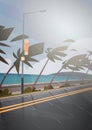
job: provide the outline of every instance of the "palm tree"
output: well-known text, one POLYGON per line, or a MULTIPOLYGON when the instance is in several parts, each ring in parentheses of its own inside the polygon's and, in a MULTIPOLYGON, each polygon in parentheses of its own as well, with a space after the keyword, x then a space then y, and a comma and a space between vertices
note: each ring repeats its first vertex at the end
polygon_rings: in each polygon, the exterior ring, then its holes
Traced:
POLYGON ((47 48, 47 50, 45 51, 47 54, 47 58, 46 62, 43 67, 39 74, 32 87, 33 88, 34 88, 39 79, 45 68, 49 61, 55 62, 55 60, 61 60, 61 57, 65 57, 67 55, 63 52, 66 50, 67 50, 68 46, 60 46, 62 47, 58 47, 53 49, 51 48, 47 48))
POLYGON ((92 71, 92 60, 90 58, 91 54, 92 56, 92 51, 88 51, 87 50, 88 54, 86 58, 87 60, 84 61, 85 63, 84 67, 87 68, 86 75, 84 75, 84 77, 82 79, 82 84, 87 75, 90 70, 92 71))
MULTIPOLYGON (((73 57, 68 60, 66 60, 61 64, 63 64, 61 68, 56 72, 58 73, 55 73, 51 81, 50 80, 50 85, 51 85, 57 75, 64 69, 66 70, 67 69, 72 69, 72 71, 79 70, 79 69, 83 69, 81 66, 85 65, 83 64, 84 62, 83 63, 83 58, 85 58, 86 54, 80 54, 82 55, 78 55, 73 57)), ((66 81, 67 83, 68 78, 68 76, 66 81)))
MULTIPOLYGON (((44 44, 42 43, 37 43, 39 44, 34 44, 36 45, 29 46, 29 55, 27 56, 26 54, 25 59, 23 62, 27 65, 31 67, 33 66, 29 63, 32 62, 39 62, 35 59, 31 57, 44 53, 43 52, 43 48, 44 44)), ((19 72, 20 65, 21 59, 22 54, 23 56, 23 52, 20 52, 20 48, 19 50, 18 48, 17 53, 16 55, 13 51, 13 55, 16 60, 15 61, 13 64, 4 76, 1 82, 0 87, 1 87, 7 76, 11 70, 15 67, 18 74, 19 72)))
POLYGON ((90 70, 92 71, 92 61, 87 65, 89 66, 85 66, 88 68, 86 72, 86 76, 85 74, 82 80, 83 83, 84 79, 86 79, 87 75, 90 70))
POLYGON ((69 77, 69 75, 70 77, 72 72, 72 75, 74 71, 78 71, 83 70, 85 69, 79 65, 80 66, 69 66, 67 67, 71 70, 71 73, 69 73, 68 73, 65 84, 67 85, 68 83, 69 77))
POLYGON ((86 73, 87 75, 90 70, 92 71, 92 61, 90 61, 90 63, 88 65, 88 69, 86 73))
MULTIPOLYGON (((67 61, 68 66, 67 66, 71 71, 72 69, 72 73, 75 71, 80 71, 81 69, 84 70, 83 66, 84 68, 84 60, 86 56, 86 54, 81 54, 76 56, 75 56, 71 58, 67 61)), ((69 78, 69 74, 66 79, 66 85, 69 78)))
MULTIPOLYGON (((5 27, 0 25, 0 41, 6 40, 7 40, 13 30, 13 28, 5 28, 5 27)), ((6 54, 1 48, 0 50, 0 55, 1 53, 0 57, 0 61, 6 64, 7 64, 9 63, 5 60, 6 59, 2 57, 2 54, 6 54)), ((9 47, 9 45, 5 44, 1 42, 0 42, 0 46, 5 47, 9 47)))

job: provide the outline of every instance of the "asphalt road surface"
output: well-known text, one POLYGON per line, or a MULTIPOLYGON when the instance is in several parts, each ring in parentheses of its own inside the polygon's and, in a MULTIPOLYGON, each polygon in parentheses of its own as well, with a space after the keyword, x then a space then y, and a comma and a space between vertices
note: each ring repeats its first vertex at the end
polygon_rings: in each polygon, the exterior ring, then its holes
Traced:
POLYGON ((0 104, 0 130, 92 130, 92 85, 87 85, 79 87, 74 87, 49 91, 38 93, 31 94, 15 97, 10 98, 6 99, 1 99, 0 104))

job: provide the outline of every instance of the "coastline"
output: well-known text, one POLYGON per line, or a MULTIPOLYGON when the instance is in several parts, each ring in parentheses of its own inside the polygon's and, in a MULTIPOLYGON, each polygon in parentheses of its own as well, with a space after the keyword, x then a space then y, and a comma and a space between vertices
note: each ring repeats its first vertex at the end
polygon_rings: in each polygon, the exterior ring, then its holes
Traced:
MULTIPOLYGON (((3 90, 7 88, 8 90, 9 88, 9 91, 13 94, 20 93, 21 91, 21 84, 6 84, 8 85, 3 85, 2 89, 1 87, 0 89, 3 90)), ((43 90, 44 88, 44 86, 48 86, 49 84, 49 82, 40 82, 36 84, 35 87, 37 90, 43 90)), ((79 84, 79 87, 82 81, 80 80, 72 80, 67 82, 72 86, 78 86, 79 84)), ((59 82, 53 82, 52 85, 54 88, 58 88, 64 84, 65 82, 66 81, 63 81, 59 82)), ((28 83, 24 84, 24 89, 28 87, 32 87, 33 83, 28 83)), ((92 83, 92 80, 86 80, 82 83, 87 84, 92 83)))

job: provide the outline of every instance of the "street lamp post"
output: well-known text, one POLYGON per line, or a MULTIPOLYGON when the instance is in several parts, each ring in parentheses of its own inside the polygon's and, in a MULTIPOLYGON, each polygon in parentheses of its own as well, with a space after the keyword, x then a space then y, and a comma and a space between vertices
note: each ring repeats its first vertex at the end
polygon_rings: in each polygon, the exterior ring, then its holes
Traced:
POLYGON ((21 56, 22 66, 22 70, 21 83, 21 92, 23 95, 24 87, 24 72, 23 68, 24 66, 23 61, 24 63, 25 59, 24 55, 28 55, 28 40, 26 39, 27 40, 22 40, 24 41, 23 44, 23 55, 21 56))
MULTIPOLYGON (((24 63, 23 63, 25 59, 24 55, 28 55, 29 54, 25 54, 24 51, 25 51, 24 48, 25 44, 24 43, 24 26, 25 16, 28 15, 38 13, 43 13, 47 11, 45 10, 37 10, 39 11, 27 12, 23 13, 23 41, 22 48, 23 56, 21 57, 22 65, 22 70, 21 74, 22 72, 21 77, 21 94, 23 94, 24 90, 24 63)), ((26 46, 25 48, 27 49, 26 46)))

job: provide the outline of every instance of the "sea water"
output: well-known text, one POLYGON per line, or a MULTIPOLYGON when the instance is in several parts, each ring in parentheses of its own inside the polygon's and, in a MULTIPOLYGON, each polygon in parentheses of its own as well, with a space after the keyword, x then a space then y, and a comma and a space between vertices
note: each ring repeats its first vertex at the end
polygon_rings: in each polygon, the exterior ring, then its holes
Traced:
MULTIPOLYGON (((21 82, 21 74, 8 74, 3 84, 20 84, 21 82)), ((34 83, 36 79, 38 76, 39 75, 28 74, 24 74, 24 83, 34 83)), ((50 82, 53 76, 54 75, 41 75, 38 81, 39 82, 50 82)), ((58 76, 53 80, 57 82, 62 81, 64 81, 68 78, 65 76, 58 76)), ((68 81, 69 80, 75 80, 80 78, 76 77, 72 77, 73 76, 69 77, 68 81)), ((0 82, 1 82, 5 74, 4 73, 0 73, 0 82)))

